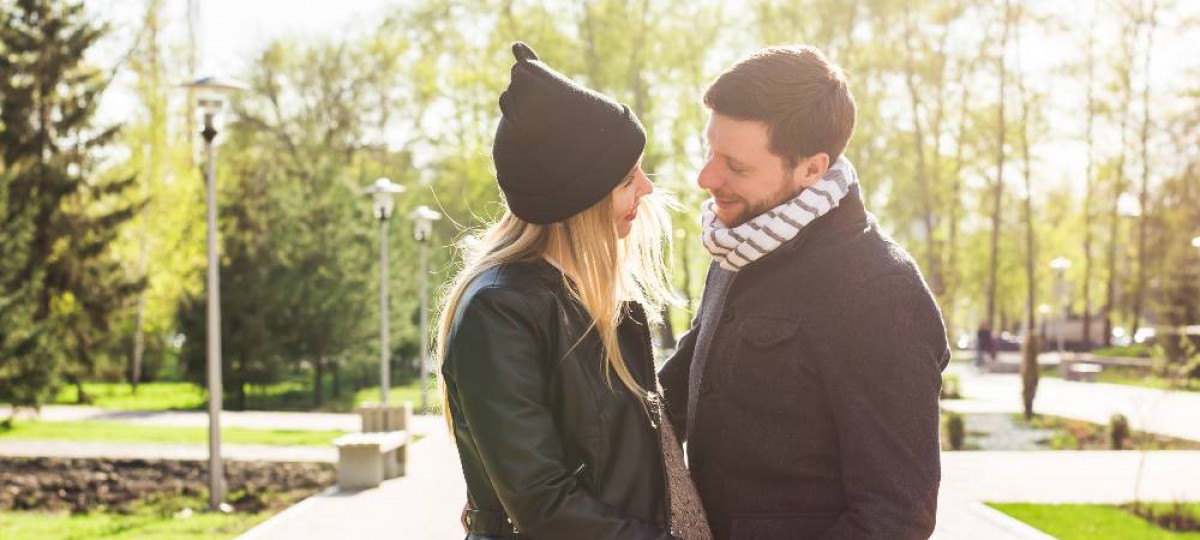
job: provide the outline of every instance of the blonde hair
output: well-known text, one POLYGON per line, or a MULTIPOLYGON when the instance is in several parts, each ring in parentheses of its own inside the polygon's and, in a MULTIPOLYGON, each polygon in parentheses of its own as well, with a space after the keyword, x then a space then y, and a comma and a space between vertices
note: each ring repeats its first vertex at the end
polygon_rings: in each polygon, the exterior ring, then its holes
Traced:
MULTIPOLYGON (((615 372, 619 380, 645 407, 650 392, 639 385, 632 375, 618 345, 617 328, 620 321, 623 301, 630 300, 642 304, 650 323, 659 323, 664 305, 678 302, 671 290, 663 261, 670 248, 669 219, 666 209, 674 203, 669 196, 656 192, 642 198, 638 217, 625 239, 620 238, 612 215, 613 193, 588 209, 562 221, 546 225, 528 223, 508 212, 496 223, 460 243, 464 263, 462 269, 446 288, 443 297, 435 345, 439 374, 445 360, 447 343, 462 296, 472 281, 489 269, 507 263, 543 260, 555 245, 570 261, 561 261, 575 272, 563 278, 570 295, 583 306, 591 317, 591 324, 580 337, 580 341, 594 328, 603 346, 606 380, 612 388, 611 374, 615 372)), ((451 421, 445 384, 439 376, 439 385, 443 400, 443 414, 451 421)))

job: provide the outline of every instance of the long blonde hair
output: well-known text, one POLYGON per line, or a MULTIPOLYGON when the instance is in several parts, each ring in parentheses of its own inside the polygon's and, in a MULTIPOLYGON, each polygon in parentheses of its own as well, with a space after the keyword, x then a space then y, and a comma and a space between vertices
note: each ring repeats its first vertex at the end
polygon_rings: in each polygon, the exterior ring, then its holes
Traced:
MULTIPOLYGON (((435 347, 439 375, 446 356, 447 343, 462 296, 472 281, 490 268, 507 263, 534 261, 545 258, 555 245, 570 261, 562 261, 575 272, 564 276, 566 288, 591 316, 591 325, 579 339, 594 328, 600 339, 604 350, 606 378, 611 389, 611 374, 615 373, 623 385, 645 405, 650 394, 633 377, 618 345, 617 331, 623 301, 630 300, 641 303, 651 323, 659 323, 664 305, 678 302, 671 290, 663 261, 670 248, 668 207, 674 203, 668 195, 656 192, 642 198, 638 217, 625 239, 619 238, 613 216, 613 193, 593 206, 565 220, 547 225, 529 224, 507 211, 501 219, 478 234, 466 237, 460 244, 463 255, 463 268, 449 284, 443 295, 435 347)), ((444 381, 439 377, 444 413, 449 423, 450 413, 444 381)))

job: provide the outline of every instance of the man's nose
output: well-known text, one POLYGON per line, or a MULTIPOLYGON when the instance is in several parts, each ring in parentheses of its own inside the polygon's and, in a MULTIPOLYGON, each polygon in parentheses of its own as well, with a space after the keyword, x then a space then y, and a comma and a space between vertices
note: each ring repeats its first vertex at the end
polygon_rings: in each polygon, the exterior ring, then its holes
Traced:
POLYGON ((697 179, 697 183, 700 188, 710 191, 718 190, 723 184, 723 180, 716 171, 716 166, 714 160, 709 160, 701 170, 697 179))

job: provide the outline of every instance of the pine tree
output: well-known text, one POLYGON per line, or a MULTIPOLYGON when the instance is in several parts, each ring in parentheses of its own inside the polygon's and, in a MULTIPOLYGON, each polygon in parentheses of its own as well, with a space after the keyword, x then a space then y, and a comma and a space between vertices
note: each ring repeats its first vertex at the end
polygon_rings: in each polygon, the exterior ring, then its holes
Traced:
POLYGON ((3 223, 5 235, 3 281, 0 291, 0 317, 20 317, 19 325, 5 330, 0 349, 11 368, 0 371, 0 394, 20 405, 38 405, 54 387, 59 372, 78 385, 95 364, 95 352, 109 336, 107 323, 141 284, 124 276, 108 249, 121 225, 134 214, 138 205, 121 196, 135 183, 133 178, 110 179, 97 170, 98 152, 111 142, 118 128, 94 126, 95 110, 108 81, 104 73, 84 63, 85 53, 106 33, 106 27, 87 19, 82 3, 50 0, 16 0, 0 17, 0 162, 4 174, 3 223))

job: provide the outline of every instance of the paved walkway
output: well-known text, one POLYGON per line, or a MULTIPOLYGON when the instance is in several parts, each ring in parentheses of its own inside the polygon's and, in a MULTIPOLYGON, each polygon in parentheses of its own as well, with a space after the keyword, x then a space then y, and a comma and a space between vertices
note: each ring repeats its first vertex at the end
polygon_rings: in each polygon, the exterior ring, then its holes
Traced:
MULTIPOLYGON (((1200 500, 1200 452, 950 452, 943 454, 943 480, 939 504, 938 528, 933 538, 940 540, 975 540, 1048 539, 1045 535, 984 505, 983 501, 997 502, 1096 503, 1121 503, 1133 499, 1136 488, 1145 500, 1200 500), (1138 467, 1144 457, 1143 472, 1138 486, 1138 467)), ((332 489, 309 499, 242 535, 243 540, 263 540, 301 538, 387 537, 417 540, 432 540, 462 537, 457 515, 464 500, 464 488, 454 445, 436 418, 425 417, 418 430, 427 436, 413 447, 410 457, 410 476, 385 482, 380 488, 341 494, 332 489)))
MULTIPOLYGON (((1106 425, 1114 413, 1125 414, 1134 429, 1187 439, 1200 441, 1200 392, 1170 391, 1115 384, 1076 382, 1053 378, 1041 378, 1034 403, 1035 412, 1083 420, 1106 425)), ((964 400, 942 401, 943 409, 964 413, 987 412, 1021 412, 1023 408, 1021 400, 1021 382, 1018 374, 980 374, 970 367, 962 364, 953 364, 946 372, 957 374, 960 378, 964 400)))
POLYGON ((422 416, 414 419, 414 431, 425 436, 410 449, 408 476, 386 481, 378 488, 342 493, 333 488, 303 501, 240 536, 240 540, 272 540, 358 538, 393 538, 403 540, 437 540, 463 538, 459 515, 465 500, 465 488, 456 450, 441 417, 422 416))

